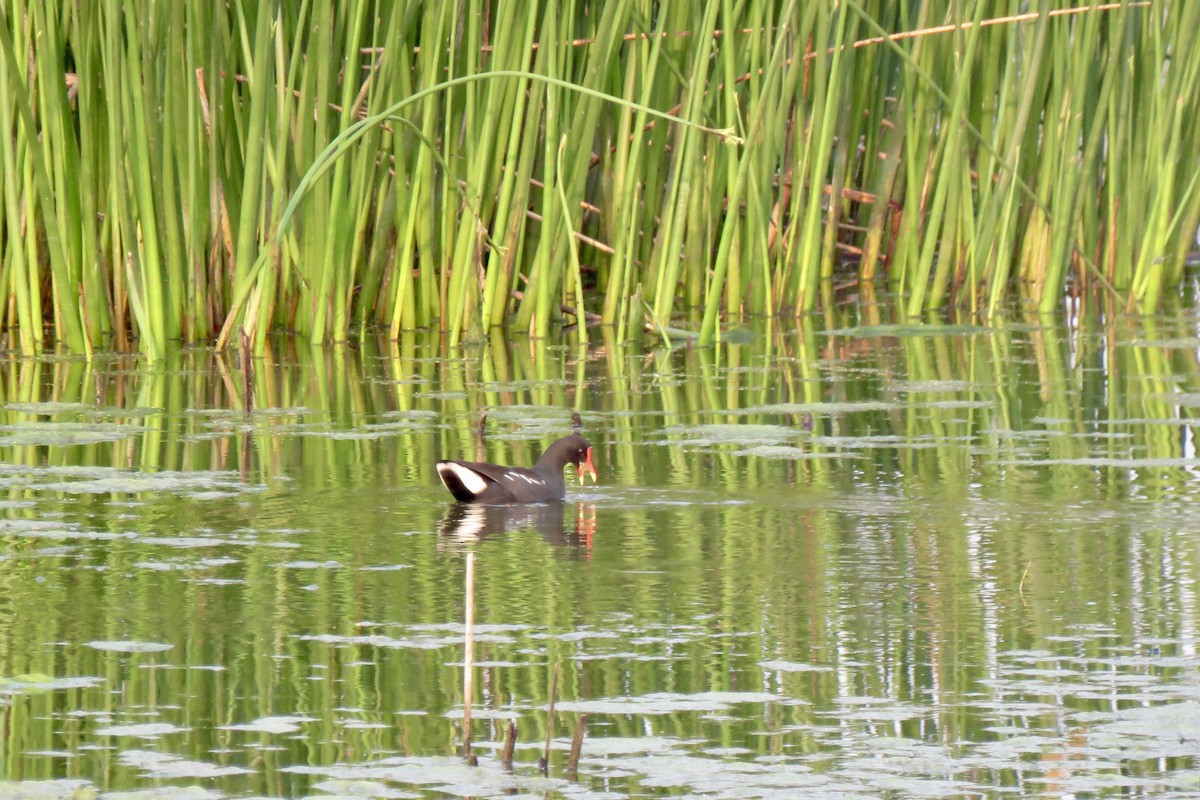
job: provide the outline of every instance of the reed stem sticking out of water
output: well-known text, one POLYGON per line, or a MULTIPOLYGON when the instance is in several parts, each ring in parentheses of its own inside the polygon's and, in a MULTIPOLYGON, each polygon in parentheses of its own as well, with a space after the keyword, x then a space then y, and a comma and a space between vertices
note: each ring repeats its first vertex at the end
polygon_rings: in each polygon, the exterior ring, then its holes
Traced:
POLYGON ((578 766, 581 755, 582 746, 586 731, 586 727, 588 716, 587 714, 580 714, 572 740, 567 767, 567 773, 573 780, 576 776, 578 771, 578 766))
POLYGON ((539 768, 543 775, 548 774, 550 761, 551 747, 553 733, 559 674, 559 666, 556 662, 552 670, 545 742, 543 754, 539 762, 539 768))
POLYGON ((507 725, 506 730, 506 736, 500 759, 503 768, 507 770, 512 769, 518 729, 516 723, 510 720, 507 725))

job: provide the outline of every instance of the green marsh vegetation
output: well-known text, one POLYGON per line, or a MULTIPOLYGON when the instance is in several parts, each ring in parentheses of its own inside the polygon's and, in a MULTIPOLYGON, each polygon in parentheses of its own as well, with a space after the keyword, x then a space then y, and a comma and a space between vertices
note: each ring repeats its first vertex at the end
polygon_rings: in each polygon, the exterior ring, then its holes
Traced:
POLYGON ((624 341, 651 324, 687 326, 706 344, 744 316, 800 314, 831 305, 840 285, 892 292, 910 316, 951 305, 988 317, 1017 298, 1043 313, 1060 308, 1065 292, 1090 293, 1118 309, 1155 310, 1180 282, 1200 215, 1200 50, 1192 46, 1200 5, 1179 0, 1085 5, 1049 1, 1031 15, 1020 2, 649 2, 273 3, 36 2, 0 1, 0 320, 12 349, 31 354, 57 344, 75 352, 134 347, 158 359, 173 341, 243 343, 261 353, 271 331, 290 331, 317 343, 425 328, 445 330, 452 345, 503 327, 541 339, 586 311, 624 341))

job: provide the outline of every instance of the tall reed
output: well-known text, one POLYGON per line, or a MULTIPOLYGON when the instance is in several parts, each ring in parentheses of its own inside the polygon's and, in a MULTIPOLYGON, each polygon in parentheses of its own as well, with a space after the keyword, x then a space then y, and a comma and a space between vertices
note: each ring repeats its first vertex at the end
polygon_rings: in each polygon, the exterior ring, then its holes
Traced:
POLYGON ((1200 7, 1178 0, 1074 6, 1063 1, 1026 14, 1019 0, 897 4, 880 0, 671 4, 642 0, 519 3, 514 0, 319 4, 239 0, 215 9, 184 3, 5 0, 0 6, 0 291, 8 347, 35 354, 53 342, 78 353, 128 342, 156 358, 172 340, 228 342, 247 335, 260 352, 269 331, 293 331, 315 343, 345 340, 367 329, 441 328, 454 344, 504 326, 543 337, 592 313, 623 342, 646 325, 688 327, 706 344, 744 315, 803 314, 833 301, 835 284, 883 282, 913 316, 952 304, 989 316, 1019 297, 1044 313, 1060 307, 1065 294, 1094 288, 1127 309, 1153 311, 1181 280, 1200 220, 1200 50, 1190 46, 1200 7))

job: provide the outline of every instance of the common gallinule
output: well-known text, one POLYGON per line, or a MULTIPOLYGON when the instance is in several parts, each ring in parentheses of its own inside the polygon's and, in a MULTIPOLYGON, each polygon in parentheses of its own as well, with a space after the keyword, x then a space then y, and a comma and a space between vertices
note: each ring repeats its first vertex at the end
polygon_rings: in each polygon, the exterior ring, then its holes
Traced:
POLYGON ((584 438, 578 435, 570 435, 551 444, 532 468, 509 467, 482 462, 447 460, 437 462, 436 466, 439 477, 455 498, 461 502, 493 504, 544 502, 563 499, 565 492, 563 469, 568 464, 576 465, 580 482, 587 473, 596 481, 596 470, 592 460, 592 448, 584 438))

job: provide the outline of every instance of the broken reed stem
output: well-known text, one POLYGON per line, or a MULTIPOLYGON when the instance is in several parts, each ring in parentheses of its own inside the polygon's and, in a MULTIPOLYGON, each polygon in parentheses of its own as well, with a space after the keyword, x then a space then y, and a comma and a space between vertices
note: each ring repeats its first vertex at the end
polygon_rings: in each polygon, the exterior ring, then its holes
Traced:
POLYGON ((473 696, 474 618, 474 552, 469 552, 466 557, 464 632, 463 700, 464 705, 463 722, 463 737, 462 750, 464 758, 471 760, 471 716, 473 696))
POLYGON ((250 432, 244 430, 239 433, 239 451, 238 455, 239 475, 243 482, 249 482, 252 462, 252 446, 250 432))
POLYGON ((502 751, 501 758, 502 767, 507 770, 511 770, 513 762, 517 733, 517 727, 516 723, 510 720, 508 723, 504 747, 502 751))
POLYGON ((578 765, 581 753, 582 744, 585 734, 588 714, 580 714, 572 741, 568 760, 567 769, 568 776, 574 779, 577 773, 578 765))
POLYGON ((546 736, 544 752, 539 764, 540 769, 544 776, 548 774, 555 709, 558 679, 559 673, 559 666, 555 663, 552 673, 549 707, 546 731, 546 736))
POLYGON ((242 372, 243 384, 243 413, 249 415, 253 409, 252 357, 253 353, 250 337, 242 330, 239 345, 239 359, 242 372))

